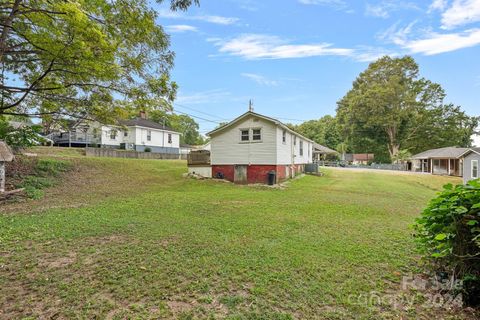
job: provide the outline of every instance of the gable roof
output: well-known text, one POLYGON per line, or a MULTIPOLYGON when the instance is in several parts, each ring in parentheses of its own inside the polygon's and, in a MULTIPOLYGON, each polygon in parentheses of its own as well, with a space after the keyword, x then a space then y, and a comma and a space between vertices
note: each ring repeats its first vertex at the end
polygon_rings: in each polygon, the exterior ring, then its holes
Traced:
POLYGON ((176 131, 169 127, 144 118, 142 118, 138 117, 133 119, 127 120, 122 120, 118 122, 122 125, 131 127, 132 126, 136 126, 149 128, 163 130, 167 131, 176 132, 176 131))
POLYGON ((314 153, 327 154, 338 154, 338 152, 325 146, 321 145, 317 143, 314 143, 313 146, 313 151, 314 153))
POLYGON ((249 116, 251 116, 259 118, 275 124, 276 125, 290 132, 291 133, 308 141, 313 143, 315 142, 311 140, 291 129, 280 121, 276 119, 256 113, 252 111, 247 111, 247 112, 241 115, 230 122, 222 126, 207 133, 207 136, 212 136, 210 135, 215 134, 222 131, 245 118, 249 116))
POLYGON ((442 158, 453 158, 457 159, 462 157, 465 152, 469 150, 468 148, 446 147, 445 148, 441 148, 428 150, 412 156, 411 159, 415 160, 416 159, 442 158))
POLYGON ((463 156, 465 156, 473 152, 479 155, 480 155, 480 147, 472 147, 474 148, 470 148, 465 151, 462 155, 463 156))
POLYGON ((0 162, 9 162, 13 160, 14 158, 14 156, 10 148, 4 141, 0 141, 0 162))

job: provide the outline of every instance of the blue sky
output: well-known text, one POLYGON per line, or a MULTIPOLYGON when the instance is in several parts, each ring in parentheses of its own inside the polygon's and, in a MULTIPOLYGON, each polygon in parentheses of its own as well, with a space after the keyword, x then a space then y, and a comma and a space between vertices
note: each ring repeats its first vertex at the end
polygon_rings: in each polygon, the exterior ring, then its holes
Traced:
POLYGON ((187 12, 171 13, 166 6, 156 6, 159 13, 158 21, 171 36, 172 48, 176 53, 175 67, 171 75, 180 87, 175 109, 207 120, 198 119, 203 134, 216 126, 215 122, 229 120, 246 111, 249 99, 253 99, 255 111, 278 118, 286 122, 298 123, 302 120, 316 119, 327 114, 334 114, 337 101, 348 91, 354 79, 373 60, 385 54, 393 56, 412 55, 419 64, 422 76, 441 84, 447 92, 446 101, 462 106, 470 115, 480 115, 480 0, 436 0, 414 1, 387 0, 365 1, 323 0, 229 0, 215 1, 201 0, 201 7, 193 7, 187 12))

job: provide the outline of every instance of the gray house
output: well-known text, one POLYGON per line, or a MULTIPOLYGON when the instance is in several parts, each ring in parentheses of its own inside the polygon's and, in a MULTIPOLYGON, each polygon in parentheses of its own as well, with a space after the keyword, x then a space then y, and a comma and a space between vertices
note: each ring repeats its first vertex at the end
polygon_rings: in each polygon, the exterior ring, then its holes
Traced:
POLYGON ((463 155, 463 160, 464 164, 463 171, 463 180, 466 184, 468 181, 480 178, 479 168, 480 162, 480 148, 469 148, 463 155))
POLYGON ((448 175, 461 177, 463 174, 463 155, 470 149, 466 148, 446 147, 436 149, 428 150, 415 155, 410 158, 409 165, 410 170, 416 172, 429 173, 439 175, 448 175))

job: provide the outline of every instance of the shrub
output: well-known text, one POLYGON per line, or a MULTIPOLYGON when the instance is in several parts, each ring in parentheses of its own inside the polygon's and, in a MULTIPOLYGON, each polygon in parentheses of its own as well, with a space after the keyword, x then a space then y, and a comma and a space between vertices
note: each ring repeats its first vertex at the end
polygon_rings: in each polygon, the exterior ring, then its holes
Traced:
POLYGON ((151 152, 152 151, 150 147, 146 147, 144 150, 144 152, 151 152))
POLYGON ((415 228, 416 232, 415 236, 421 250, 431 264, 434 270, 448 275, 454 279, 463 280, 464 302, 468 305, 479 305, 480 291, 480 180, 474 180, 465 185, 452 186, 451 184, 444 186, 444 191, 431 201, 420 217, 416 221, 415 228))

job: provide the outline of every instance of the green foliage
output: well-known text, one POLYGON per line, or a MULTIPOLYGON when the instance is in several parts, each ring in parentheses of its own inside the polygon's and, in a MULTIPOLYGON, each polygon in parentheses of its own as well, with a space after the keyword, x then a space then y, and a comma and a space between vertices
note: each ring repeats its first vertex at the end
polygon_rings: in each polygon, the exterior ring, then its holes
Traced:
MULTIPOLYGON (((452 186, 451 184, 444 185, 444 191, 431 201, 420 217, 416 221, 415 227, 416 231, 416 239, 421 249, 433 263, 437 270, 450 272, 457 279, 467 280, 471 283, 476 282, 477 290, 480 283, 480 180, 474 180, 465 185, 452 186)), ((468 291, 468 286, 466 292, 467 296, 474 293, 468 291)))
MULTIPOLYGON (((156 21, 158 14, 147 0, 125 0, 59 1, 41 0, 35 1, 18 0, 6 2, 1 8, 2 34, 0 38, 0 62, 4 68, 0 81, 1 100, 0 114, 42 114, 49 120, 53 114, 66 114, 78 116, 93 116, 104 121, 111 120, 113 116, 138 108, 151 109, 166 105, 174 99, 177 87, 170 79, 169 72, 173 65, 174 53, 169 50, 170 41, 168 36, 156 21), (124 97, 123 101, 116 101, 119 96, 124 97)), ((171 0, 172 10, 184 10, 193 4, 198 4, 198 0, 171 0)))
POLYGON ((32 125, 25 123, 25 125, 21 125, 16 128, 9 124, 8 119, 2 118, 0 121, 0 140, 4 141, 11 147, 15 149, 20 148, 30 147, 46 141, 40 135, 41 130, 41 126, 36 125, 32 125))
POLYGON ((294 130, 300 133, 310 139, 320 144, 328 147, 333 148, 342 142, 341 136, 337 124, 336 118, 329 115, 327 115, 317 120, 311 120, 294 127, 294 130))
POLYGON ((144 150, 144 152, 147 152, 148 153, 152 151, 150 147, 146 147, 144 150))
MULTIPOLYGON (((408 149, 413 152, 421 151, 432 148, 449 145, 470 146, 470 136, 478 123, 478 118, 468 116, 458 107, 443 104, 445 95, 444 91, 440 85, 420 77, 418 65, 412 57, 393 58, 386 56, 370 64, 368 68, 357 77, 351 90, 338 102, 337 115, 340 130, 345 140, 348 140, 353 149, 364 149, 371 141, 373 146, 379 146, 388 153, 392 162, 401 149, 408 149)), ((370 146, 370 152, 374 149, 370 146)))
POLYGON ((199 132, 199 126, 197 122, 191 117, 187 115, 180 115, 169 113, 159 110, 154 110, 149 114, 149 118, 157 123, 164 124, 169 127, 181 133, 180 139, 180 143, 184 144, 197 145, 203 144, 204 140, 199 132))
POLYGON ((35 169, 38 175, 44 177, 51 176, 56 177, 63 173, 69 171, 72 167, 72 163, 64 160, 48 159, 40 159, 37 164, 35 169))

